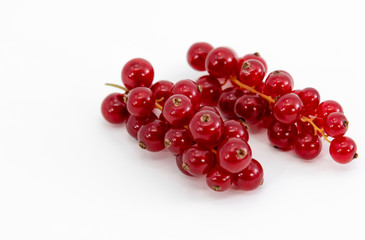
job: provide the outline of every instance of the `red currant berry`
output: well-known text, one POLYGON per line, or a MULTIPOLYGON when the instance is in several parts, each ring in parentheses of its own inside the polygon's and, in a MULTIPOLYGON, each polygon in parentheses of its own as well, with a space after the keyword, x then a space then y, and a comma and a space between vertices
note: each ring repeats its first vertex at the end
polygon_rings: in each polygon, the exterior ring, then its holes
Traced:
POLYGON ((202 97, 201 104, 205 106, 207 105, 210 106, 216 106, 218 102, 220 95, 222 91, 221 86, 218 80, 211 76, 207 75, 199 78, 196 82, 196 84, 202 88, 202 97))
POLYGON ((224 47, 219 47, 210 51, 207 57, 205 62, 205 66, 210 75, 217 78, 227 78, 234 74, 235 73, 236 63, 236 55, 231 49, 224 47))
POLYGON ((255 95, 243 95, 236 101, 234 109, 236 116, 243 119, 246 122, 250 124, 257 124, 262 118, 264 113, 265 107, 265 106, 262 100, 259 96, 255 95))
POLYGON ((335 112, 328 114, 326 118, 324 119, 323 126, 324 130, 329 136, 334 137, 343 136, 347 131, 349 122, 348 121, 344 114, 340 112, 335 112))
POLYGON ((291 149, 292 145, 294 139, 297 134, 297 129, 295 125, 293 124, 286 124, 276 121, 275 121, 269 126, 267 134, 270 141, 274 146, 283 150, 287 150, 291 149))
POLYGON ((213 48, 210 44, 203 42, 199 42, 194 44, 189 48, 189 49, 187 53, 187 60, 190 66, 194 69, 198 71, 205 71, 205 64, 206 58, 208 54, 213 48))
POLYGON ((266 72, 264 65, 259 61, 254 59, 249 59, 251 60, 247 60, 242 64, 241 69, 239 73, 239 80, 245 84, 251 86, 259 86, 262 82, 265 76, 266 72))
POLYGON ((205 110, 213 112, 217 114, 219 114, 218 110, 214 107, 208 106, 203 106, 197 111, 205 111, 205 110))
POLYGON ((164 141, 166 149, 176 155, 182 154, 184 151, 186 149, 192 145, 192 140, 186 128, 171 128, 166 132, 164 141))
POLYGON ((176 164, 178 168, 181 172, 187 176, 193 176, 188 172, 182 167, 183 163, 182 155, 177 155, 176 158, 176 164))
POLYGON ((226 140, 219 145, 217 152, 217 159, 218 165, 226 170, 231 173, 237 173, 241 171, 246 168, 249 164, 251 160, 252 156, 252 152, 250 147, 246 142, 241 139, 236 138, 232 138, 226 140))
POLYGON ((215 191, 220 192, 222 192, 228 190, 232 184, 232 177, 230 173, 223 169, 218 166, 216 166, 216 167, 209 171, 209 172, 206 177, 206 181, 208 186, 215 191))
POLYGON ((264 173, 261 165, 257 160, 253 159, 252 159, 249 165, 242 171, 234 175, 233 176, 233 183, 238 189, 248 191, 253 190, 259 187, 263 182, 264 173))
POLYGON ((157 100, 160 105, 163 106, 168 98, 169 98, 171 94, 171 90, 174 85, 172 82, 164 80, 162 80, 155 83, 151 86, 151 89, 153 93, 155 100, 157 100))
POLYGON ((252 54, 248 54, 241 58, 237 60, 238 64, 237 65, 238 69, 237 74, 240 72, 242 65, 245 61, 253 59, 256 60, 260 61, 264 66, 265 67, 265 71, 269 70, 268 69, 266 61, 264 60, 258 52, 252 54))
POLYGON ((188 124, 190 120, 194 113, 193 110, 193 106, 189 98, 184 95, 180 94, 176 94, 171 96, 167 99, 161 114, 162 115, 164 120, 171 125, 177 127, 182 127, 188 124))
POLYGON ((187 96, 191 101, 195 109, 200 105, 201 100, 202 96, 201 91, 202 93, 202 86, 198 85, 193 81, 188 79, 184 80, 181 80, 175 83, 175 84, 171 90, 171 95, 177 94, 181 94, 187 96))
POLYGON ((299 97, 296 95, 292 93, 288 93, 279 98, 276 102, 274 106, 273 111, 275 117, 278 121, 289 124, 293 123, 301 117, 302 113, 303 104, 299 97))
POLYGON ((320 102, 320 97, 319 93, 316 89, 312 88, 308 87, 310 88, 305 88, 298 93, 297 95, 299 96, 303 103, 303 115, 307 116, 311 115, 315 115, 315 113, 316 109, 320 102))
POLYGON ((137 117, 133 115, 130 115, 127 120, 126 123, 126 129, 129 134, 134 138, 137 139, 138 132, 140 128, 148 123, 153 121, 153 120, 157 119, 157 116, 153 113, 152 112, 149 116, 145 117, 137 117))
POLYGON ((201 146, 197 145, 193 145, 185 150, 182 156, 183 159, 182 168, 190 174, 194 176, 200 176, 205 174, 214 166, 215 162, 215 157, 213 153, 207 149, 201 146))
POLYGON ((154 76, 154 71, 152 66, 147 60, 140 58, 136 58, 131 60, 125 64, 122 70, 122 75, 121 73, 123 83, 128 89, 132 89, 138 87, 150 87, 152 83, 154 76))
POLYGON ((211 111, 199 111, 194 115, 189 124, 189 131, 195 142, 204 146, 211 147, 218 145, 220 139, 223 133, 223 121, 219 114, 217 114, 211 111))
POLYGON ((333 112, 339 112, 343 113, 343 110, 340 104, 337 102, 333 100, 327 100, 319 104, 316 110, 317 117, 316 119, 320 126, 323 126, 323 122, 327 115, 333 112))
POLYGON ((358 154, 356 153, 357 149, 357 146, 353 139, 349 137, 344 136, 340 136, 333 139, 330 145, 330 149, 329 149, 331 157, 337 162, 343 164, 349 163, 350 162, 354 159, 358 157, 358 154))
POLYGON ((243 95, 243 93, 240 89, 234 88, 228 88, 224 90, 221 95, 218 102, 218 106, 220 111, 225 117, 229 119, 236 118, 236 115, 234 111, 234 107, 237 100, 237 99, 243 95))
POLYGON ((155 104, 155 100, 153 96, 153 92, 148 88, 144 87, 136 87, 130 91, 125 99, 127 104, 127 108, 130 113, 130 114, 134 115, 138 117, 142 117, 147 116, 151 113, 154 108, 155 104))
POLYGON ((122 123, 126 120, 129 115, 129 113, 127 110, 126 105, 123 98, 124 94, 117 93, 113 93, 109 95, 103 100, 101 107, 101 111, 103 116, 109 123, 118 124, 122 123))
MULTIPOLYGON (((304 122, 300 120, 299 120, 295 122, 295 124, 297 128, 298 133, 304 133, 315 134, 315 132, 313 126, 308 122, 304 122)), ((320 132, 316 133, 319 134, 319 133, 320 132)))
POLYGON ((145 149, 152 152, 157 152, 162 150, 165 148, 164 141, 164 137, 167 129, 167 125, 163 121, 156 119, 158 120, 153 120, 152 122, 148 123, 140 128, 138 132, 138 136, 139 146, 143 149, 145 149))
POLYGON ((248 142, 249 138, 249 135, 246 126, 244 126, 239 120, 235 120, 231 119, 233 120, 228 120, 224 121, 224 131, 223 135, 224 139, 237 138, 241 139, 247 142, 248 142))
POLYGON ((292 78, 289 73, 286 72, 281 70, 277 70, 269 74, 265 81, 264 92, 264 93, 269 95, 272 97, 276 98, 277 96, 281 96, 288 93, 291 93, 294 86, 294 82, 292 78))
POLYGON ((316 157, 320 154, 322 148, 322 144, 321 140, 318 135, 315 135, 307 133, 302 133, 297 135, 294 139, 293 144, 293 148, 296 154, 301 157, 301 158, 306 160, 310 160, 316 157))

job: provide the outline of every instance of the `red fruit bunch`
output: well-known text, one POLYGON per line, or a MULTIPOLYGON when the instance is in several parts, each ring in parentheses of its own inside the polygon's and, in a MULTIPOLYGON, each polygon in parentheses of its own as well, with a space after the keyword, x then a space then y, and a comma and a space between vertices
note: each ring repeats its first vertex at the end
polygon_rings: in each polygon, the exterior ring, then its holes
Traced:
POLYGON ((292 149, 301 158, 307 160, 316 158, 321 153, 323 140, 330 142, 329 153, 335 161, 342 164, 348 163, 357 157, 357 148, 355 143, 350 137, 344 136, 348 128, 348 121, 339 102, 331 100, 321 102, 319 92, 313 88, 305 88, 301 90, 294 90, 294 80, 288 72, 281 70, 273 71, 266 76, 268 68, 266 62, 258 53, 248 54, 239 58, 232 49, 225 47, 214 48, 209 43, 197 42, 190 47, 187 54, 187 60, 191 68, 208 73, 196 80, 185 79, 174 83, 164 80, 153 83, 154 69, 147 60, 139 58, 133 59, 126 63, 122 70, 122 81, 125 87, 114 84, 106 84, 122 89, 125 93, 113 93, 105 98, 101 107, 102 114, 107 121, 113 124, 125 123, 128 133, 137 140, 140 147, 152 152, 157 152, 165 149, 175 155, 178 169, 187 176, 205 176, 207 185, 215 191, 225 191, 231 187, 246 191, 258 188, 263 182, 263 169, 260 163, 253 158, 249 143, 248 125, 266 128, 269 141, 277 148, 286 151, 292 149))

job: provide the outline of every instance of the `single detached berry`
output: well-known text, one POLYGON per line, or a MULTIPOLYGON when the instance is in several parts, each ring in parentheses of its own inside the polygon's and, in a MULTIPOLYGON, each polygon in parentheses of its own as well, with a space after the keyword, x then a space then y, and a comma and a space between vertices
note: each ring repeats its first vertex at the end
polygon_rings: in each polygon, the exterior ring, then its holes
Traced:
POLYGON ((316 109, 320 102, 320 95, 318 91, 316 89, 312 88, 308 87, 310 88, 305 88, 297 93, 297 94, 302 101, 303 103, 303 115, 307 116, 311 115, 315 115, 315 113, 316 109))
POLYGON ((205 68, 205 64, 206 58, 208 54, 213 48, 209 43, 201 42, 197 42, 190 47, 187 53, 187 60, 190 66, 194 69, 198 71, 202 71, 206 70, 205 68))
POLYGON ((313 159, 319 155, 321 151, 322 147, 322 142, 318 135, 315 135, 307 133, 302 133, 297 135, 294 139, 293 144, 293 148, 296 154, 302 158, 302 159, 309 160, 313 159))
POLYGON ((222 142, 218 148, 217 153, 217 159, 218 165, 226 170, 231 173, 237 173, 241 171, 247 167, 251 161, 252 156, 252 152, 250 146, 244 141, 240 139, 236 138, 232 138, 222 142))
POLYGON ((288 93, 279 98, 276 102, 274 106, 273 111, 275 118, 279 121, 288 124, 293 123, 301 117, 302 113, 303 104, 299 97, 295 94, 291 93, 288 93))
POLYGON ((152 83, 154 76, 154 71, 152 66, 147 60, 140 58, 136 58, 131 60, 125 64, 122 70, 122 75, 121 73, 123 83, 128 89, 132 89, 138 87, 150 87, 152 83))
POLYGON ((157 119, 157 116, 152 112, 151 114, 145 117, 137 117, 133 115, 130 115, 127 120, 126 123, 126 129, 129 134, 134 138, 137 139, 138 137, 138 132, 140 128, 148 123, 153 121, 153 120, 157 119))
POLYGON ((206 181, 208 186, 213 190, 218 192, 222 192, 228 190, 232 184, 232 178, 231 173, 230 173, 223 169, 218 166, 216 166, 216 167, 209 171, 209 172, 206 177, 206 181))
POLYGON ((103 116, 109 123, 118 124, 122 123, 128 118, 129 114, 128 109, 127 111, 126 105, 123 98, 124 94, 117 93, 113 93, 109 95, 103 100, 101 107, 101 111, 103 116))
POLYGON ((290 74, 282 70, 278 70, 269 74, 265 81, 264 92, 265 94, 269 95, 274 98, 278 97, 276 96, 281 96, 288 93, 291 93, 294 86, 294 82, 290 74))
POLYGON ((220 140, 224 130, 223 125, 223 121, 219 114, 217 114, 211 111, 199 111, 194 115, 189 124, 189 131, 194 141, 202 145, 209 147, 213 147, 219 144, 219 140, 220 140))
POLYGON ((241 121, 232 119, 230 120, 228 120, 224 121, 224 129, 223 138, 225 139, 238 138, 248 142, 249 138, 249 135, 246 127, 241 121))
POLYGON ((356 153, 357 149, 357 146, 353 139, 349 137, 344 136, 340 136, 333 139, 330 145, 330 149, 329 149, 331 157, 337 162, 341 164, 345 164, 350 162, 354 159, 358 157, 358 154, 356 153))
POLYGON ((200 176, 205 174, 214 166, 215 162, 215 157, 213 153, 211 151, 204 147, 197 145, 193 145, 184 151, 182 158, 183 163, 182 164, 182 168, 190 174, 194 176, 200 176))
POLYGON ((267 133, 268 137, 270 141, 274 146, 283 150, 288 150, 292 148, 292 144, 297 134, 297 129, 295 125, 293 124, 287 124, 279 122, 275 120, 270 126, 267 133))
POLYGON ((249 165, 242 171, 238 173, 233 175, 233 183, 235 187, 241 190, 248 191, 253 190, 259 187, 263 182, 264 173, 261 165, 257 160, 253 159, 252 159, 249 165))
POLYGON ((191 102, 196 110, 200 105, 202 97, 202 86, 199 85, 193 81, 189 79, 184 79, 186 80, 181 80, 175 83, 175 84, 171 90, 171 95, 177 94, 181 94, 187 96, 191 101, 191 102))
POLYGON ((260 122, 263 116, 265 110, 265 106, 262 99, 257 95, 243 95, 236 101, 234 109, 236 116, 242 119, 246 122, 250 124, 256 124, 260 122))
POLYGON ((217 78, 227 78, 235 74, 236 64, 237 64, 236 59, 236 55, 231 49, 224 47, 219 47, 210 51, 206 59, 205 66, 210 75, 217 78))
POLYGON ((167 127, 166 123, 162 121, 157 119, 141 127, 139 131, 138 132, 138 138, 139 146, 143 149, 145 149, 152 152, 157 152, 162 150, 165 148, 164 141, 165 132, 167 131, 167 127))
POLYGON ((153 93, 149 88, 143 87, 136 87, 130 91, 125 99, 127 104, 127 108, 129 113, 138 117, 143 117, 147 116, 151 113, 154 108, 155 104, 155 99, 153 95, 153 93))
POLYGON ((177 127, 183 127, 188 124, 190 120, 194 113, 193 108, 194 110, 194 108, 190 100, 187 96, 180 94, 176 94, 171 96, 167 99, 161 114, 164 120, 170 124, 171 125, 177 127))
POLYGON ((243 94, 243 92, 239 89, 235 88, 231 87, 233 88, 228 88, 223 91, 219 99, 218 104, 219 109, 222 114, 228 119, 237 118, 235 113, 234 110, 235 104, 238 98, 240 98, 243 94))
POLYGON ((172 82, 164 80, 162 80, 155 83, 151 86, 151 89, 153 93, 155 100, 162 106, 164 106, 164 104, 171 94, 171 90, 174 85, 172 82))
POLYGON ((324 120, 323 125, 324 130, 329 136, 334 137, 343 136, 347 131, 349 122, 348 121, 344 114, 340 112, 334 112, 329 114, 328 114, 324 120))
POLYGON ((196 84, 202 88, 202 97, 201 102, 200 104, 204 106, 216 106, 217 104, 222 91, 221 86, 218 80, 211 76, 207 75, 199 78, 196 82, 196 84))
POLYGON ((262 82, 265 76, 266 72, 265 66, 259 61, 254 59, 249 59, 251 60, 247 60, 242 64, 241 69, 239 73, 239 80, 245 84, 251 86, 259 86, 262 82))
POLYGON ((166 149, 176 155, 179 155, 183 153, 185 149, 186 149, 192 145, 192 140, 186 128, 171 128, 166 132, 164 141, 166 149))

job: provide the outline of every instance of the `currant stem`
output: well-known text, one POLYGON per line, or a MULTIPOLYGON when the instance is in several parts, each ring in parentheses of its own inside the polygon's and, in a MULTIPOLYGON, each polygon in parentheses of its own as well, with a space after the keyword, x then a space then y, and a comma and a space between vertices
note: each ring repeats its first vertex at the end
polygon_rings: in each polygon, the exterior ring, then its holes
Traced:
POLYGON ((241 82, 234 76, 235 77, 231 77, 230 80, 232 82, 239 86, 239 87, 250 91, 258 95, 264 99, 271 103, 275 103, 275 100, 269 96, 262 93, 254 89, 254 88, 247 85, 241 82))
POLYGON ((163 108, 156 100, 155 104, 155 108, 159 109, 161 112, 163 109, 163 108))
POLYGON ((324 133, 323 129, 317 128, 319 127, 314 124, 316 123, 314 123, 312 118, 309 118, 305 116, 304 115, 301 119, 301 121, 305 122, 309 122, 312 126, 314 129, 316 135, 318 131, 319 132, 323 135, 323 136, 326 141, 330 143, 331 143, 331 140, 329 140, 327 135, 324 133))
POLYGON ((110 83, 106 83, 105 85, 114 87, 124 90, 126 92, 130 91, 126 88, 122 86, 115 84, 110 83))

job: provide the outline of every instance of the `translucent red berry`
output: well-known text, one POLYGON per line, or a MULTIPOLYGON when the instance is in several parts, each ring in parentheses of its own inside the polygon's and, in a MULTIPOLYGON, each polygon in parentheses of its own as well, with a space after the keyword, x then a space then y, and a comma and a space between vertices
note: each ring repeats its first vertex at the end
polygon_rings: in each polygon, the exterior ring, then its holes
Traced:
POLYGON ((216 167, 210 170, 207 175, 206 178, 207 185, 213 190, 218 192, 222 192, 228 190, 232 184, 232 178, 231 173, 230 173, 223 169, 218 166, 216 166, 216 167))
POLYGON ((343 136, 347 131, 349 122, 344 114, 340 112, 334 112, 327 115, 324 120, 323 125, 324 130, 329 136, 334 137, 343 136))
POLYGON ((303 104, 299 97, 295 94, 291 93, 288 93, 279 98, 276 102, 273 109, 273 113, 276 119, 281 122, 288 124, 293 123, 297 120, 302 116, 302 112, 303 104))
POLYGON ((249 59, 251 60, 246 60, 242 65, 239 74, 239 80, 245 84, 251 86, 259 86, 262 82, 265 76, 266 72, 266 70, 263 64, 259 61, 254 59, 249 59))
POLYGON ((315 113, 316 109, 320 102, 320 95, 318 91, 316 89, 312 88, 308 87, 310 88, 305 88, 302 90, 297 94, 302 101, 303 103, 303 115, 307 116, 311 115, 315 115, 315 113))
POLYGON ((180 94, 176 94, 171 96, 167 99, 167 100, 161 113, 163 117, 163 119, 171 125, 177 127, 183 127, 188 124, 190 120, 194 113, 193 108, 194 108, 190 100, 187 96, 180 94))
POLYGON ((217 161, 219 166, 231 173, 237 173, 241 171, 247 167, 251 161, 252 156, 252 152, 250 147, 246 142, 241 139, 236 138, 232 138, 226 140, 219 145, 217 152, 217 161))
POLYGON ((237 138, 241 139, 247 142, 248 142, 249 138, 249 134, 247 130, 245 125, 243 125, 239 120, 235 120, 231 119, 233 120, 228 120, 224 121, 224 130, 223 137, 224 139, 237 138))
POLYGON ((187 176, 193 176, 188 172, 182 167, 183 165, 182 155, 177 155, 176 158, 176 164, 178 168, 181 172, 187 176))
POLYGON ((340 136, 333 139, 330 145, 330 149, 329 149, 331 157, 337 162, 343 164, 349 163, 350 162, 354 159, 358 157, 358 154, 356 153, 357 149, 357 146, 353 139, 349 137, 344 136, 340 136))
POLYGON ((237 59, 238 64, 237 65, 238 69, 237 73, 239 73, 243 63, 244 62, 248 60, 254 59, 259 61, 264 65, 266 73, 268 69, 266 61, 264 60, 258 52, 256 52, 252 54, 248 54, 239 59, 237 59))
POLYGON ((301 157, 301 158, 306 160, 310 160, 316 157, 320 154, 322 147, 322 142, 318 135, 315 135, 307 133, 299 133, 294 139, 293 144, 293 148, 296 154, 301 157))
POLYGON ((101 111, 104 118, 109 122, 114 124, 118 124, 122 123, 128 118, 129 114, 128 109, 127 111, 126 105, 123 98, 124 94, 117 93, 113 93, 109 95, 103 100, 101 107, 101 111))
POLYGON ((233 175, 233 183, 236 188, 247 191, 253 190, 259 187, 263 182, 264 173, 261 165, 257 160, 253 159, 252 159, 249 165, 242 171, 233 175))
POLYGON ((151 113, 154 108, 155 104, 155 99, 153 95, 153 93, 149 88, 143 87, 136 87, 129 92, 126 99, 127 101, 127 108, 129 113, 138 117, 142 117, 147 116, 151 113))
POLYGON ((323 122, 327 115, 333 112, 339 112, 343 113, 343 110, 340 104, 337 102, 333 100, 326 100, 319 104, 316 110, 317 117, 316 119, 320 126, 324 125, 323 124, 323 122))
POLYGON ((217 78, 227 78, 235 74, 236 64, 236 55, 231 49, 224 47, 219 47, 210 51, 206 59, 205 66, 210 75, 217 78))
POLYGON ((171 94, 171 90, 174 85, 172 82, 164 80, 160 80, 152 85, 151 88, 152 91, 155 99, 161 106, 164 106, 164 104, 171 94))
POLYGON ((205 174, 214 166, 215 162, 215 157, 213 153, 211 151, 204 147, 197 145, 193 145, 185 150, 182 156, 182 168, 190 174, 194 176, 200 176, 205 174))
POLYGON ((222 91, 221 86, 218 80, 211 76, 207 75, 199 78, 196 82, 196 84, 202 88, 202 97, 201 104, 205 106, 216 106, 218 102, 220 95, 222 91))
POLYGON ((162 150, 165 148, 164 141, 165 132, 167 131, 167 127, 166 123, 162 121, 157 119, 141 127, 138 132, 138 138, 139 146, 143 149, 145 149, 152 152, 157 152, 162 150))
POLYGON ((205 69, 205 61, 208 54, 213 48, 209 43, 203 42, 197 42, 190 47, 187 53, 187 60, 190 66, 194 69, 200 71, 204 71, 205 69))
POLYGON ((140 58, 136 58, 127 62, 124 66, 122 70, 122 75, 121 73, 123 83, 128 89, 132 89, 138 87, 150 87, 152 83, 154 76, 154 71, 152 66, 147 60, 140 58))
POLYGON ((236 101, 234 109, 236 116, 242 119, 246 122, 250 124, 256 124, 261 121, 262 118, 264 113, 265 107, 265 106, 262 99, 257 95, 243 95, 236 101))
POLYGON ((202 93, 201 95, 202 90, 202 86, 199 85, 193 81, 189 79, 184 79, 186 80, 181 80, 175 83, 175 84, 171 90, 171 95, 177 94, 181 94, 187 96, 191 101, 191 102, 196 110, 200 105, 200 104, 202 97, 202 93))
POLYGON ((291 93, 294 86, 294 82, 290 74, 282 70, 278 70, 269 74, 265 81, 264 89, 264 93, 273 97, 281 96, 288 93, 291 93))
POLYGON ((233 88, 228 88, 223 91, 220 97, 218 102, 218 106, 220 111, 225 117, 229 119, 236 118, 236 115, 234 111, 234 107, 237 100, 237 99, 243 95, 243 92, 239 89, 235 88, 231 87, 233 88))
POLYGON ((141 127, 154 120, 158 118, 157 117, 154 113, 151 113, 151 114, 145 117, 137 117, 133 115, 130 115, 127 120, 126 123, 126 129, 129 134, 134 138, 137 139, 138 132, 141 127))
POLYGON ((166 132, 164 141, 166 149, 172 153, 176 155, 178 155, 182 154, 185 150, 186 149, 192 145, 192 140, 186 128, 171 128, 166 132))
POLYGON ((294 139, 297 134, 297 129, 295 125, 293 124, 287 124, 276 121, 275 121, 269 126, 267 134, 270 141, 274 146, 283 150, 288 150, 292 148, 292 144, 294 139))

